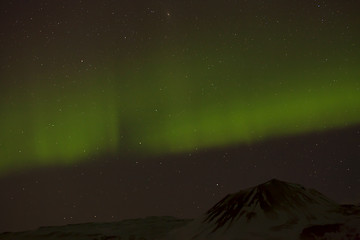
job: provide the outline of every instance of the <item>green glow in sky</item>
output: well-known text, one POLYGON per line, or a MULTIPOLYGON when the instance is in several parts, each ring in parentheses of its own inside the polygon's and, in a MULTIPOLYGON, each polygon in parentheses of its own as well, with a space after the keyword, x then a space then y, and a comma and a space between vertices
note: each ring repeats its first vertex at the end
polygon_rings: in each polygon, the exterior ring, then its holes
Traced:
POLYGON ((89 76, 90 83, 82 83, 82 87, 77 90, 66 90, 65 96, 60 92, 48 92, 48 88, 33 90, 34 97, 25 96, 13 100, 12 104, 1 105, 3 117, 0 121, 2 133, 0 137, 1 147, 1 169, 16 167, 58 163, 67 164, 98 154, 108 152, 116 153, 127 147, 132 150, 160 154, 172 152, 192 151, 196 148, 205 148, 230 144, 255 142, 272 137, 347 126, 360 122, 360 99, 358 79, 359 70, 353 69, 352 74, 330 73, 324 69, 323 72, 299 75, 267 76, 263 79, 253 78, 254 83, 244 83, 245 87, 228 86, 216 77, 204 79, 210 83, 204 88, 185 80, 195 73, 190 72, 188 77, 172 71, 163 73, 163 79, 151 76, 152 72, 144 72, 132 78, 146 78, 151 75, 149 82, 133 81, 122 89, 121 86, 97 86, 92 81, 103 81, 101 76, 89 76), (257 84, 263 81, 269 81, 265 87, 257 84), (290 85, 289 78, 293 78, 290 85))
MULTIPOLYGON (((61 164, 70 164, 106 153, 116 154, 126 150, 134 153, 157 154, 192 151, 198 148, 208 148, 260 141, 274 137, 340 128, 360 123, 360 61, 356 51, 351 51, 348 39, 336 39, 324 43, 320 41, 304 43, 305 34, 301 33, 284 47, 282 37, 274 32, 270 42, 268 33, 258 33, 253 41, 236 43, 236 39, 225 36, 211 39, 206 32, 188 40, 179 40, 163 44, 156 44, 125 57, 112 55, 103 63, 106 67, 99 70, 90 67, 88 60, 77 59, 80 72, 68 67, 50 67, 45 71, 31 67, 18 67, 16 74, 7 73, 1 76, 9 79, 1 91, 0 101, 0 171, 28 167, 61 164)), ((326 32, 323 39, 329 38, 326 32)), ((101 55, 94 54, 93 59, 101 55)))

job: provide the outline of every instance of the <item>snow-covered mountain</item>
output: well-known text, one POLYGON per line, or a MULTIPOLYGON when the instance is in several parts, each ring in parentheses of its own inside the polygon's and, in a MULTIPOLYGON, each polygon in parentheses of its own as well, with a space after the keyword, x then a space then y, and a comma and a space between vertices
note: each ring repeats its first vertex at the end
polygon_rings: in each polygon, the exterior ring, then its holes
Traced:
POLYGON ((150 217, 143 219, 126 220, 112 223, 91 223, 52 227, 43 227, 33 231, 0 234, 0 240, 38 240, 42 239, 89 240, 224 240, 360 240, 360 206, 350 205, 340 205, 315 190, 305 188, 300 185, 285 182, 274 179, 263 184, 228 195, 201 216, 194 220, 184 220, 171 217, 150 217))
POLYGON ((186 226, 171 233, 166 239, 179 240, 218 240, 222 239, 231 240, 276 239, 280 240, 297 239, 305 240, 310 239, 343 239, 360 240, 360 211, 358 207, 352 206, 342 206, 329 199, 317 191, 312 189, 307 189, 300 185, 285 182, 274 179, 263 184, 241 191, 237 193, 228 195, 220 201, 203 215, 186 226))

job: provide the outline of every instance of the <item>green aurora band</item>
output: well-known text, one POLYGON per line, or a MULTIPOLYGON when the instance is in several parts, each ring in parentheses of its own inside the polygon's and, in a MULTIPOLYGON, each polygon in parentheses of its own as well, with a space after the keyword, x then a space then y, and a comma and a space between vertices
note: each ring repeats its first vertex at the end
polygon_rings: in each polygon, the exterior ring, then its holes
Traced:
POLYGON ((360 62, 356 53, 348 54, 346 63, 341 51, 333 51, 334 45, 343 44, 338 42, 333 45, 321 46, 320 42, 313 46, 303 46, 300 51, 296 42, 288 48, 289 55, 276 51, 276 47, 261 41, 247 48, 237 47, 229 48, 216 41, 208 44, 186 44, 186 51, 174 50, 172 45, 165 47, 153 47, 154 51, 145 53, 137 60, 120 60, 106 71, 83 72, 66 76, 62 74, 55 75, 53 82, 46 81, 47 73, 37 74, 30 72, 26 74, 31 83, 21 89, 10 85, 2 90, 0 106, 1 117, 0 122, 0 173, 12 169, 59 164, 71 164, 105 153, 118 154, 124 151, 145 154, 164 154, 178 152, 193 151, 198 148, 206 148, 261 141, 269 138, 345 127, 360 123, 360 62), (319 55, 312 56, 300 53, 322 48, 319 55))

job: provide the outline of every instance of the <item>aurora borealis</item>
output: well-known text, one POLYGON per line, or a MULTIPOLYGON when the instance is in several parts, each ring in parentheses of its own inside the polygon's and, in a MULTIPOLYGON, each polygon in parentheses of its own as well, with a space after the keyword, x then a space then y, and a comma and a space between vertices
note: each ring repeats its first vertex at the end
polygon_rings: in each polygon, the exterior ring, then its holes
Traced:
MULTIPOLYGON (((71 163, 96 154, 107 152, 118 153, 126 147, 136 151, 160 154, 258 141, 266 138, 348 126, 360 122, 360 107, 359 30, 353 26, 346 25, 347 15, 336 12, 336 2, 331 3, 325 8, 304 4, 304 10, 293 18, 294 4, 303 5, 295 1, 292 5, 283 3, 284 9, 273 9, 270 3, 265 4, 232 2, 234 8, 224 20, 228 24, 222 25, 220 20, 208 19, 212 29, 206 28, 208 23, 205 19, 196 21, 195 11, 187 15, 175 8, 169 15, 149 8, 142 9, 146 17, 139 19, 133 11, 129 16, 103 4, 89 4, 89 11, 76 19, 81 3, 69 13, 70 3, 64 3, 64 10, 53 9, 38 2, 39 6, 46 14, 35 14, 29 11, 21 16, 8 16, 6 38, 10 41, 3 51, 7 57, 3 57, 2 65, 1 112, 1 171, 14 167, 64 163, 71 163), (249 14, 259 6, 259 15, 249 14)), ((221 16, 221 11, 212 13, 221 16)))
MULTIPOLYGON (((199 1, 195 0, 115 1, 110 0, 98 1, 51 1, 43 0, 27 2, 17 0, 0 2, 1 16, 0 48, 1 52, 0 93, 0 178, 38 170, 72 168, 115 160, 119 164, 139 158, 152 164, 155 159, 176 156, 194 156, 198 152, 224 151, 228 157, 228 148, 260 146, 283 140, 285 145, 293 138, 305 139, 309 136, 322 136, 358 128, 360 120, 360 16, 357 11, 359 4, 356 0, 341 1, 329 0, 304 1, 296 0, 263 1, 255 0, 199 1)), ((255 164, 235 154, 231 160, 239 164, 248 163, 255 172, 250 174, 260 178, 265 176, 258 166, 272 163, 267 155, 259 150, 265 160, 256 157, 255 164)), ((313 161, 319 156, 293 150, 294 156, 304 156, 309 162, 294 157, 294 166, 301 162, 307 170, 311 168, 311 176, 320 171, 313 161)), ((338 169, 338 161, 355 161, 359 151, 353 144, 347 159, 340 159, 329 150, 329 158, 337 158, 329 165, 329 169, 338 169)), ((350 165, 341 167, 347 175, 350 171, 350 165)), ((326 172, 322 179, 335 179, 326 172)), ((344 142, 353 142, 339 138, 339 147, 344 142)), ((321 179, 324 188, 331 185, 321 179)), ((313 182, 304 177, 298 181, 313 182)), ((355 186, 355 180, 345 184, 355 186)), ((288 159, 284 168, 289 170, 288 159)), ((322 162, 328 158, 321 155, 322 162)), ((337 145, 330 141, 329 146, 337 145)))

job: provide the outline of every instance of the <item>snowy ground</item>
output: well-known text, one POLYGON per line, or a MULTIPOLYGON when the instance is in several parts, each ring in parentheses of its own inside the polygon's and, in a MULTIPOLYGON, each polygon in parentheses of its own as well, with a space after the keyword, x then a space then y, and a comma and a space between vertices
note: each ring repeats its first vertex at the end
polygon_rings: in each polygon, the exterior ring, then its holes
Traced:
POLYGON ((171 217, 147 217, 149 218, 128 220, 112 223, 90 223, 61 226, 51 227, 42 227, 36 230, 16 233, 4 233, 0 234, 0 240, 43 240, 47 239, 52 240, 118 240, 153 240, 163 238, 169 231, 183 226, 192 220, 184 220, 171 217))

